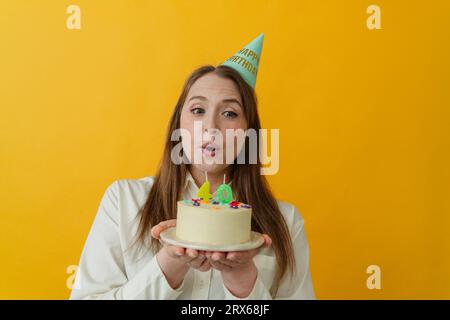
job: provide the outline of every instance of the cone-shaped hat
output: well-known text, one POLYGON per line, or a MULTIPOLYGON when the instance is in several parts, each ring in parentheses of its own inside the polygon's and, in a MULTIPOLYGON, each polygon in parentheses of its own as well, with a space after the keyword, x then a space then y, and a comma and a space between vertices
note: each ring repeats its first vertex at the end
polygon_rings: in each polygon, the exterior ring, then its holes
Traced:
POLYGON ((234 55, 224 62, 222 65, 228 66, 238 71, 243 78, 253 89, 255 88, 256 80, 261 53, 264 36, 264 34, 260 34, 259 36, 240 50, 234 55))

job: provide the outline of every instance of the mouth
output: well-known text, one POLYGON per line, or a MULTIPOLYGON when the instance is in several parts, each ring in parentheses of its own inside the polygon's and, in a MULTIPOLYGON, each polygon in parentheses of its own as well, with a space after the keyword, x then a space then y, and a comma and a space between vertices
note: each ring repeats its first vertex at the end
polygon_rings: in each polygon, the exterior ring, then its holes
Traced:
POLYGON ((213 157, 215 156, 218 149, 219 148, 215 145, 209 142, 205 143, 204 143, 201 148, 202 148, 202 151, 206 156, 213 157))

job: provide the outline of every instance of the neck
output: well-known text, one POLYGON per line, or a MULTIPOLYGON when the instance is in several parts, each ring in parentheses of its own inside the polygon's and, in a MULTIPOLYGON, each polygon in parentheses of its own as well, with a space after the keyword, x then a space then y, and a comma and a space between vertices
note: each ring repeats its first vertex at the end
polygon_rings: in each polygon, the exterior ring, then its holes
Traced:
MULTIPOLYGON (((225 183, 229 183, 230 177, 231 168, 230 166, 222 171, 214 172, 208 172, 207 177, 210 184, 210 193, 214 193, 217 189, 223 182, 224 174, 226 174, 226 178, 225 183)), ((189 166, 189 170, 194 180, 198 187, 199 187, 206 181, 205 172, 198 169, 191 165, 189 166)))

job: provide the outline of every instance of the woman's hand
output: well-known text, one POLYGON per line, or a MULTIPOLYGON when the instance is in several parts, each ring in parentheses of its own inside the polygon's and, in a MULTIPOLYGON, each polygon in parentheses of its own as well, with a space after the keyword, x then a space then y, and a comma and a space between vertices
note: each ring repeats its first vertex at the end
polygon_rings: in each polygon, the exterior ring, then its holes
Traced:
POLYGON ((272 242, 271 238, 266 234, 263 234, 264 239, 264 243, 261 247, 254 249, 245 251, 225 252, 220 252, 206 251, 205 254, 212 267, 220 271, 225 285, 232 294, 240 298, 247 297, 251 292, 255 284, 257 276, 257 269, 253 261, 253 259, 262 247, 269 247, 272 242))
MULTIPOLYGON (((194 249, 186 248, 165 244, 161 251, 163 251, 159 257, 167 260, 167 257, 175 263, 179 265, 185 265, 193 268, 203 272, 208 271, 211 267, 211 266, 205 255, 194 249)), ((160 239, 160 233, 169 228, 176 226, 176 219, 164 221, 155 226, 151 230, 151 236, 157 239, 160 239)), ((160 262, 160 259, 157 260, 160 262)))
MULTIPOLYGON (((272 240, 268 235, 263 234, 264 240, 264 244, 260 247, 255 249, 245 251, 225 252, 197 250, 165 244, 163 248, 157 254, 158 263, 172 288, 176 288, 180 286, 185 275, 189 269, 191 267, 200 271, 207 271, 214 268, 220 271, 225 285, 232 294, 240 298, 247 297, 251 292, 255 284, 257 276, 257 269, 253 261, 253 257, 257 255, 261 247, 270 247, 272 240)), ((159 240, 160 233, 168 228, 176 226, 176 219, 171 219, 160 223, 151 229, 151 236, 159 240)))

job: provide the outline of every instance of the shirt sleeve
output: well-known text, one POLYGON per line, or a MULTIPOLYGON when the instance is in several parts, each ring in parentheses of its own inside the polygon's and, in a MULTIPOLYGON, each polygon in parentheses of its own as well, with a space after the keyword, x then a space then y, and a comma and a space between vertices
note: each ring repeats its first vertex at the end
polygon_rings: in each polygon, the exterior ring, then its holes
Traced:
POLYGON ((253 289, 248 297, 240 298, 235 296, 223 285, 226 299, 231 300, 311 300, 315 300, 315 293, 313 288, 312 279, 309 266, 309 246, 304 227, 304 222, 296 208, 292 206, 296 219, 291 233, 295 259, 296 263, 294 276, 286 275, 282 278, 277 294, 274 298, 271 296, 270 292, 258 275, 253 289))
POLYGON ((225 285, 223 283, 223 288, 225 292, 225 300, 271 300, 272 298, 269 291, 264 284, 260 278, 259 273, 258 272, 257 278, 255 282, 255 284, 249 296, 242 298, 233 295, 225 285))
POLYGON ((111 300, 148 299, 175 299, 183 292, 184 282, 176 289, 170 287, 158 263, 156 255, 132 278, 128 279, 125 268, 119 230, 119 216, 118 194, 119 188, 118 181, 114 181, 105 191, 82 252, 73 288, 69 299, 107 299, 111 300))

